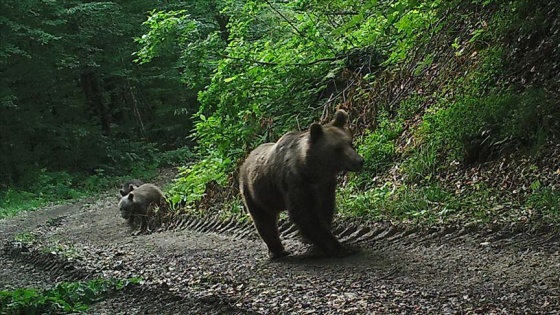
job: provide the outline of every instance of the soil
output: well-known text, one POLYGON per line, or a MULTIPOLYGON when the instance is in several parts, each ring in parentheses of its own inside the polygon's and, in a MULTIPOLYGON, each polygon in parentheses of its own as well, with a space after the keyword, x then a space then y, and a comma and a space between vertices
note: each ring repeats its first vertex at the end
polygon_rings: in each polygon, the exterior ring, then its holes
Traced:
POLYGON ((445 226, 429 228, 418 228, 387 223, 357 224, 341 223, 334 231, 345 244, 359 249, 358 253, 342 259, 326 258, 299 240, 296 230, 287 222, 281 226, 286 247, 293 254, 283 259, 271 261, 262 242, 251 225, 213 218, 197 219, 181 217, 171 227, 148 234, 139 234, 131 231, 116 209, 118 190, 107 194, 72 204, 52 206, 0 221, 0 239, 5 248, 0 253, 0 291, 22 287, 47 288, 61 281, 78 281, 95 278, 142 278, 141 284, 128 287, 103 299, 92 306, 87 314, 560 314, 560 239, 557 226, 542 226, 537 229, 524 226, 445 226), (34 241, 18 242, 13 239, 23 233, 31 233, 34 241))

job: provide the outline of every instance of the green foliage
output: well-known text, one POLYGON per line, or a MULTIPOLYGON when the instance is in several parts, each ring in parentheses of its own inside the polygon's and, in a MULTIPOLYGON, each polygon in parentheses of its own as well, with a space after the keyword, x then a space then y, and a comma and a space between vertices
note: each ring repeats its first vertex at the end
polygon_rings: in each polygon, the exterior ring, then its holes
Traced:
MULTIPOLYGON (((48 243, 41 247, 40 250, 42 253, 49 254, 57 255, 59 257, 63 257, 71 259, 75 259, 84 256, 82 250, 76 247, 71 244, 67 244, 55 238, 48 241, 48 243)), ((48 220, 46 224, 52 224, 48 220)))
POLYGON ((464 97, 439 110, 435 110, 424 117, 424 121, 419 132, 426 137, 427 141, 436 145, 443 145, 442 149, 446 151, 450 158, 460 160, 474 154, 476 157, 484 159, 521 146, 536 151, 546 138, 558 133, 557 120, 560 115, 557 102, 549 95, 540 90, 530 90, 522 93, 507 92, 483 97, 464 97))
POLYGON ((487 222, 500 218, 504 218, 509 221, 518 221, 524 219, 513 215, 525 211, 523 206, 520 211, 511 211, 511 207, 521 207, 506 200, 500 200, 494 190, 484 187, 465 193, 457 193, 435 183, 424 185, 396 185, 388 182, 383 185, 363 191, 351 186, 345 188, 340 191, 337 197, 339 211, 344 217, 357 218, 376 221, 391 220, 405 221, 426 224, 438 224, 454 222, 487 222), (508 208, 503 206, 508 204, 508 208))
POLYGON ((405 121, 413 118, 420 113, 421 109, 425 106, 426 102, 425 98, 419 95, 414 94, 400 102, 399 106, 398 106, 396 115, 395 120, 398 121, 405 121))
POLYGON ((139 58, 135 61, 144 63, 150 61, 156 56, 161 54, 160 50, 167 48, 167 46, 172 46, 172 38, 178 38, 187 41, 192 40, 197 37, 197 23, 190 19, 189 15, 184 12, 186 10, 162 12, 154 11, 150 12, 148 19, 142 24, 148 27, 148 32, 141 37, 136 39, 142 49, 135 53, 139 58))
POLYGON ((541 187, 540 183, 537 181, 532 184, 533 191, 525 203, 525 206, 531 208, 535 212, 542 216, 545 219, 554 222, 558 222, 560 219, 560 193, 550 187, 541 187))
POLYGON ((41 169, 33 172, 26 173, 27 178, 23 181, 28 186, 27 190, 18 190, 11 188, 0 192, 0 218, 14 215, 21 211, 34 209, 49 202, 59 202, 76 198, 84 195, 84 191, 76 187, 75 178, 66 172, 51 172, 46 169, 41 169))
POLYGON ((426 144, 415 148, 411 155, 404 160, 401 165, 402 171, 406 176, 407 182, 412 183, 430 182, 435 179, 437 172, 438 158, 437 147, 431 144, 426 144))
POLYGON ((161 58, 167 56, 173 56, 177 63, 177 67, 181 68, 183 78, 182 82, 195 91, 201 90, 209 83, 209 79, 216 68, 217 62, 221 58, 220 54, 226 46, 226 28, 227 18, 220 13, 223 1, 191 1, 187 3, 182 3, 179 10, 152 10, 143 25, 147 30, 145 34, 135 39, 139 46, 139 50, 134 53, 138 58, 134 61, 144 64, 152 61, 156 58, 161 58))
POLYGON ((7 217, 14 216, 20 212, 32 209, 36 209, 47 202, 42 196, 29 192, 15 190, 10 188, 4 191, 0 191, 0 219, 7 217))
POLYGON ((407 185, 397 186, 388 182, 381 186, 369 189, 365 191, 360 191, 350 187, 343 189, 339 195, 338 200, 340 212, 343 216, 363 218, 371 220, 406 220, 425 223, 430 222, 437 222, 441 223, 450 220, 451 216, 463 207, 459 198, 452 193, 439 186, 433 185, 420 187, 406 186, 407 185))
MULTIPOLYGON (((162 167, 182 165, 183 164, 195 160, 196 156, 188 146, 184 146, 173 150, 162 152, 158 155, 158 167, 162 167)), ((137 177, 142 177, 141 175, 137 177)))
POLYGON ((403 131, 399 123, 389 123, 388 121, 384 120, 376 130, 372 132, 369 131, 364 134, 364 136, 356 141, 356 147, 358 152, 363 156, 365 161, 364 168, 356 177, 354 180, 362 186, 366 185, 370 181, 372 177, 385 171, 391 164, 396 153, 395 151, 396 147, 394 142, 398 136, 403 131))
POLYGON ((26 244, 29 244, 34 242, 36 238, 35 237, 31 232, 24 232, 16 235, 14 238, 15 241, 26 244))
POLYGON ((229 159, 223 159, 217 156, 212 156, 201 160, 191 166, 180 168, 178 178, 172 187, 167 191, 168 198, 171 203, 175 205, 184 203, 189 208, 203 197, 208 183, 213 182, 222 186, 226 184, 228 177, 229 171, 232 167, 232 161, 229 159))
MULTIPOLYGON (((194 155, 187 146, 182 148, 161 153, 158 153, 155 148, 148 146, 139 147, 132 144, 128 153, 121 156, 110 157, 111 159, 118 160, 125 166, 121 167, 122 175, 113 175, 120 172, 115 168, 107 167, 107 171, 101 164, 94 175, 71 174, 64 171, 50 171, 45 168, 39 169, 29 168, 20 181, 21 188, 12 187, 0 191, 0 219, 6 217, 13 216, 20 212, 33 210, 50 203, 61 203, 115 187, 115 183, 121 183, 132 178, 148 179, 154 177, 158 168, 178 165, 194 159, 194 155)), ((129 141, 121 140, 122 144, 129 141)))
POLYGON ((16 2, 1 2, 0 7, 3 13, 0 22, 3 31, 0 52, 0 148, 2 155, 0 162, 0 175, 4 180, 3 184, 18 189, 30 190, 28 178, 45 168, 53 172, 66 172, 72 176, 105 175, 121 175, 140 166, 137 162, 153 156, 157 149, 167 149, 185 145, 185 139, 192 127, 185 113, 194 113, 199 105, 196 100, 196 91, 185 89, 177 71, 173 69, 175 61, 168 58, 160 58, 150 65, 136 66, 132 61, 131 55, 136 47, 132 38, 140 35, 146 12, 156 8, 164 9, 167 5, 148 1, 135 1, 133 5, 123 2, 87 2, 76 0, 59 2, 55 1, 27 0, 16 2))
POLYGON ((40 290, 29 288, 20 288, 12 291, 0 290, 0 312, 3 314, 53 314, 82 312, 88 310, 89 306, 100 299, 108 293, 121 290, 130 284, 137 284, 141 280, 137 278, 130 278, 132 279, 120 280, 95 279, 87 282, 76 282, 72 283, 64 282, 58 284, 50 289, 44 290, 40 290))

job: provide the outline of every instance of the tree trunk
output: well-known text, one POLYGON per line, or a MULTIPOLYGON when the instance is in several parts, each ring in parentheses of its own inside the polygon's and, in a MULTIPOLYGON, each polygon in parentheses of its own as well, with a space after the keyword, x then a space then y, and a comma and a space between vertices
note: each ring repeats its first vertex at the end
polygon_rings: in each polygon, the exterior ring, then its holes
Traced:
POLYGON ((103 133, 106 135, 110 135, 110 121, 108 113, 105 105, 104 105, 97 77, 94 72, 85 72, 80 75, 81 83, 84 94, 88 105, 91 109, 94 115, 99 119, 103 133))

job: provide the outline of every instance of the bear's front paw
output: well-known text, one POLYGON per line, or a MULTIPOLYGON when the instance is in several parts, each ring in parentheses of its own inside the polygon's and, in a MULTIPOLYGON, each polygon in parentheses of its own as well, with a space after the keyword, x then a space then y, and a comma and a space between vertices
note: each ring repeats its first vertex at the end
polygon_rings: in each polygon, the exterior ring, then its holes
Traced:
POLYGON ((276 259, 284 257, 289 255, 290 254, 289 252, 285 250, 282 250, 278 252, 269 252, 270 259, 276 259))

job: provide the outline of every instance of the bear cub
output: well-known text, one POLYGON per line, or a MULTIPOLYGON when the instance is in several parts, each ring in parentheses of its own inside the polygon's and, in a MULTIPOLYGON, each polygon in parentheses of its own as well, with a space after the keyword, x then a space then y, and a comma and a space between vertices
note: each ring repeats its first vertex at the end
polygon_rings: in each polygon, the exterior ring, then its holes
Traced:
POLYGON ((136 179, 132 179, 132 180, 125 182, 122 186, 120 190, 120 193, 122 197, 126 196, 129 192, 133 190, 134 187, 138 187, 144 184, 145 183, 140 180, 136 179))
POLYGON ((129 185, 130 192, 126 195, 122 197, 118 204, 118 207, 121 214, 121 217, 127 220, 129 225, 132 225, 136 216, 146 217, 146 216, 151 205, 156 205, 162 208, 166 203, 163 192, 156 186, 152 184, 143 184, 139 186, 129 185))
POLYGON ((342 257, 351 254, 330 231, 335 211, 335 192, 338 174, 345 171, 359 171, 363 166, 364 160, 355 150, 352 144, 352 138, 347 128, 348 115, 344 110, 338 110, 330 123, 323 125, 314 122, 306 132, 291 131, 285 134, 275 143, 265 143, 253 150, 240 167, 239 182, 240 190, 245 206, 252 218, 259 234, 266 244, 272 259, 289 255, 281 243, 277 223, 279 215, 282 211, 286 210, 304 238, 308 240, 330 257, 342 257))

